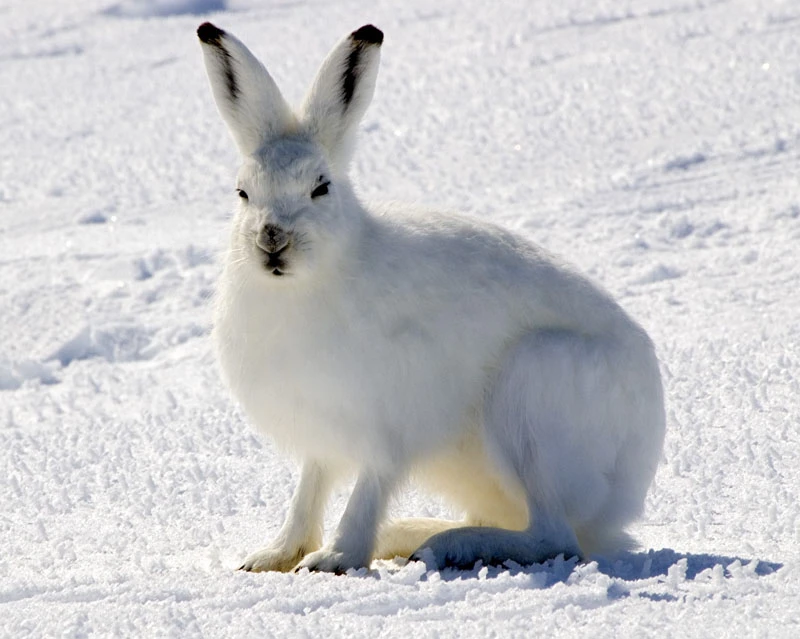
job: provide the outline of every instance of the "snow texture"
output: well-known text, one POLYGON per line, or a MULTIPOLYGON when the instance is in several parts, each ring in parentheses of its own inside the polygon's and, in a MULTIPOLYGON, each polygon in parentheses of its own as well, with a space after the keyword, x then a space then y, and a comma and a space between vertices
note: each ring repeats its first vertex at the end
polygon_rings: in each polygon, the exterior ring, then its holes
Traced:
MULTIPOLYGON (((0 12, 0 317, 0 636, 409 636, 798 636, 800 632, 800 197, 800 6, 778 0, 581 0, 513 2, 294 2, 167 0, 5 0, 0 12), (332 43, 362 24, 375 23, 387 34, 375 99, 365 117, 352 172, 364 198, 404 200, 462 210, 506 224, 570 260, 610 290, 655 339, 665 380, 669 424, 664 454, 643 520, 631 531, 644 543, 641 551, 582 564, 558 559, 539 566, 428 572, 419 563, 379 562, 355 575, 244 573, 233 570, 278 530, 296 479, 296 466, 250 429, 222 386, 209 346, 210 302, 234 197, 235 150, 210 97, 195 29, 205 16, 248 42, 295 104, 332 43)), ((459 516, 412 487, 392 507, 397 516, 459 516)), ((328 527, 337 520, 348 493, 341 491, 327 514, 328 527)))

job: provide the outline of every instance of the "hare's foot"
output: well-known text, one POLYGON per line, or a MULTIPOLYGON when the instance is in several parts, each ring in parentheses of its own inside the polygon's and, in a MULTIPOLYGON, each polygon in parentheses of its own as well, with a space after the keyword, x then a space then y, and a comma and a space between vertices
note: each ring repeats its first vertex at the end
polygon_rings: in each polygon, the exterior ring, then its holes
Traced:
POLYGON ((539 563, 562 554, 566 557, 580 556, 581 552, 576 543, 570 542, 562 544, 538 539, 526 531, 513 531, 497 528, 475 527, 463 527, 439 533, 427 541, 410 556, 410 561, 423 561, 431 569, 443 569, 449 567, 464 569, 472 568, 479 560, 485 565, 500 565, 510 560, 524 566, 539 563))
POLYGON ((364 557, 362 553, 350 553, 329 548, 324 548, 305 556, 296 566, 294 570, 296 572, 305 568, 313 572, 326 572, 341 575, 345 574, 349 569, 357 569, 369 566, 369 559, 364 557))
POLYGON ((249 555, 238 569, 249 572, 261 572, 270 571, 287 572, 291 571, 306 554, 304 548, 290 549, 268 546, 257 551, 249 555))

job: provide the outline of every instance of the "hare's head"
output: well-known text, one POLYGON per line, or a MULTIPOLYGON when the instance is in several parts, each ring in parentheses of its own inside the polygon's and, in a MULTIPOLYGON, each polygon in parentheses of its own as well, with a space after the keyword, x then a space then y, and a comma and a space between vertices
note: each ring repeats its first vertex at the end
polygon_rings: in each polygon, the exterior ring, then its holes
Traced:
POLYGON ((269 278, 285 275, 300 276, 330 265, 348 249, 363 220, 361 210, 356 204, 347 177, 347 169, 354 143, 356 128, 373 95, 383 34, 371 25, 361 27, 336 45, 323 63, 301 108, 296 113, 288 106, 267 70, 237 38, 209 23, 203 23, 197 32, 203 48, 205 64, 216 104, 236 143, 243 159, 236 183, 240 206, 235 226, 234 248, 237 258, 255 266, 269 278))

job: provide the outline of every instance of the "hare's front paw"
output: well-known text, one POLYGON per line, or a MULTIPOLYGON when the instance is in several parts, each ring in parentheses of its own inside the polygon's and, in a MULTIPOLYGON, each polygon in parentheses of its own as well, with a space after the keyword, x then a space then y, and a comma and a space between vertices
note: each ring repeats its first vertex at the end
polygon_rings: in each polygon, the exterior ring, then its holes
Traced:
POLYGON ((303 550, 287 549, 278 548, 270 546, 259 550, 249 555, 238 569, 243 571, 254 572, 275 571, 286 572, 290 571, 304 555, 303 550))
POLYGON ((339 575, 345 574, 350 569, 358 569, 367 566, 368 562, 368 558, 330 549, 323 549, 309 554, 296 566, 295 571, 296 572, 304 568, 314 572, 327 572, 339 575))

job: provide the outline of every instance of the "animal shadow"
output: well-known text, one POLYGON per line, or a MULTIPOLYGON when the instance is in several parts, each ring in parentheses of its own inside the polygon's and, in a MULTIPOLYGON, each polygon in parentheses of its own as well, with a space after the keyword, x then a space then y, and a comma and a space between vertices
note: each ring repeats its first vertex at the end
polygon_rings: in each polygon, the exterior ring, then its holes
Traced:
MULTIPOLYGON (((617 554, 613 558, 593 557, 584 565, 576 558, 565 559, 561 556, 533 566, 521 566, 512 562, 501 566, 482 566, 478 564, 471 570, 446 569, 440 572, 440 578, 447 581, 477 578, 493 579, 505 574, 517 575, 522 574, 531 576, 531 585, 540 588, 548 588, 558 583, 569 583, 575 574, 596 562, 596 571, 615 579, 608 593, 610 599, 630 596, 630 591, 625 582, 630 582, 630 586, 643 580, 667 581, 671 579, 678 581, 692 581, 703 573, 716 570, 724 578, 728 578, 737 570, 760 577, 771 574, 782 568, 783 564, 749 558, 710 554, 681 553, 671 549, 650 550, 643 552, 625 552, 617 554)), ((639 592, 640 596, 656 600, 678 600, 673 594, 639 592)))

